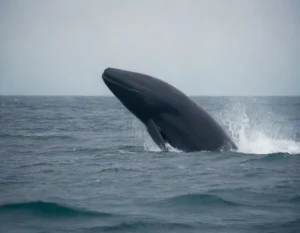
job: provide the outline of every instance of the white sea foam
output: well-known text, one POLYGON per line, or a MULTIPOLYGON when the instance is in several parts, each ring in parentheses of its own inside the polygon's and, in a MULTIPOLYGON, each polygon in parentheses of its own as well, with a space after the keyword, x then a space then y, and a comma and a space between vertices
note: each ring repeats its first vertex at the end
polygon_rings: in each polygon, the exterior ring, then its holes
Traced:
POLYGON ((287 134, 283 134, 280 129, 285 127, 276 122, 276 116, 266 110, 266 112, 262 109, 259 110, 253 106, 247 106, 247 104, 239 103, 230 103, 220 114, 219 119, 223 125, 227 128, 229 134, 238 147, 238 152, 244 153, 261 154, 279 153, 300 154, 300 143, 295 141, 292 133, 287 134), (248 113, 252 113, 250 118, 248 113))

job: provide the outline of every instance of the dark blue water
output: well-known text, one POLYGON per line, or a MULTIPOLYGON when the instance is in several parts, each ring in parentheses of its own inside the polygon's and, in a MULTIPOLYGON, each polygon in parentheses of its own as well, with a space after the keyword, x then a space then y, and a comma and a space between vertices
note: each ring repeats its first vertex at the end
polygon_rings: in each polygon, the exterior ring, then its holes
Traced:
POLYGON ((160 152, 149 137, 144 128, 114 97, 25 97, 1 96, 0 101, 0 233, 31 232, 182 232, 269 232, 296 233, 300 231, 300 97, 256 97, 246 98, 198 97, 194 99, 220 122, 239 146, 239 151, 218 153, 210 152, 184 153, 174 149, 169 152, 160 152))

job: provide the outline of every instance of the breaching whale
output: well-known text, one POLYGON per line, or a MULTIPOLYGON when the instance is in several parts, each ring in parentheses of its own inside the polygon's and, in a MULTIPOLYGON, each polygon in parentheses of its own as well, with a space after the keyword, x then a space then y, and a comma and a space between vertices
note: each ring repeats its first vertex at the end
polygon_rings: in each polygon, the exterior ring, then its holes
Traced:
POLYGON ((197 151, 215 151, 237 149, 234 143, 222 128, 209 114, 182 92, 169 84, 159 79, 140 73, 111 68, 107 68, 103 73, 102 77, 105 83, 112 92, 130 112, 134 114, 146 127, 154 142, 163 150, 167 150, 167 143, 173 147, 186 152, 197 151))

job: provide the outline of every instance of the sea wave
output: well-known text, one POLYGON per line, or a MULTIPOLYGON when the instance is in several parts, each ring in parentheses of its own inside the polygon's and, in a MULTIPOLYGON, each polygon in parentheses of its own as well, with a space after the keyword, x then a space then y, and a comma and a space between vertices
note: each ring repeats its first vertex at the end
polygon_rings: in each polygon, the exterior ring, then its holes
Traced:
MULTIPOLYGON (((297 196, 289 200, 293 203, 295 204, 297 204, 295 203, 300 204, 300 196, 297 196)), ((300 222, 300 219, 299 220, 300 222)))
POLYGON ((212 207, 214 205, 219 206, 217 207, 223 206, 230 207, 237 206, 240 204, 230 201, 226 200, 216 195, 208 194, 195 193, 193 194, 188 194, 180 195, 168 198, 163 200, 161 204, 169 204, 173 206, 179 206, 183 205, 188 206, 188 205, 195 206, 208 206, 212 207))
POLYGON ((93 217, 91 216, 100 217, 109 217, 113 216, 112 214, 103 212, 92 211, 75 208, 68 206, 67 206, 53 202, 35 201, 31 202, 26 202, 12 203, 4 204, 0 205, 0 214, 4 214, 10 212, 14 212, 19 215, 22 211, 23 214, 32 214, 41 216, 48 216, 67 217, 82 216, 93 217))
POLYGON ((90 232, 135 232, 133 231, 143 232, 165 230, 181 230, 192 229, 196 228, 191 224, 177 223, 170 222, 154 221, 141 220, 137 220, 135 221, 127 221, 108 226, 102 226, 91 228, 87 231, 90 232))

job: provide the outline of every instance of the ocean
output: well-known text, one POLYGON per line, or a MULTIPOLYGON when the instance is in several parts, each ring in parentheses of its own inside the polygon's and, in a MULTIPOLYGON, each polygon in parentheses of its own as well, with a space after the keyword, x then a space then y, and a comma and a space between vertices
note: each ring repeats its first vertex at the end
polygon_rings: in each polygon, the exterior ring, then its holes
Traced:
POLYGON ((161 152, 152 141, 142 124, 114 97, 93 97, 7 96, 0 96, 0 233, 52 233, 68 232, 72 233, 117 232, 166 232, 257 233, 300 233, 300 97, 191 97, 201 106, 213 116, 225 129, 239 147, 239 151, 223 152, 205 152, 185 153, 173 148, 168 152, 161 152))

